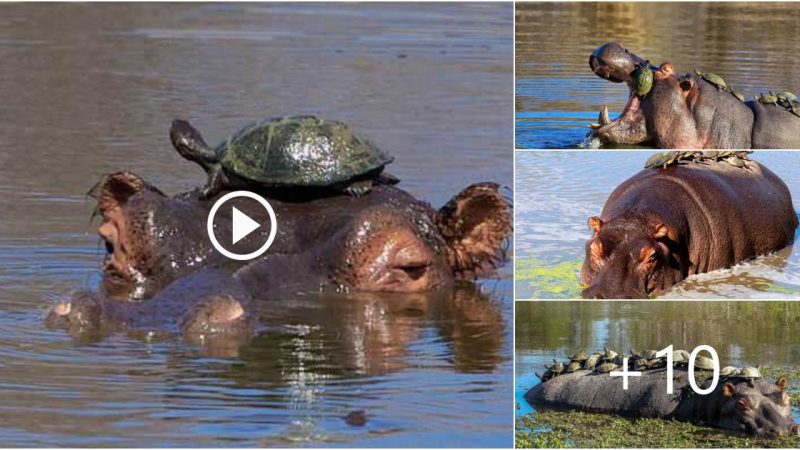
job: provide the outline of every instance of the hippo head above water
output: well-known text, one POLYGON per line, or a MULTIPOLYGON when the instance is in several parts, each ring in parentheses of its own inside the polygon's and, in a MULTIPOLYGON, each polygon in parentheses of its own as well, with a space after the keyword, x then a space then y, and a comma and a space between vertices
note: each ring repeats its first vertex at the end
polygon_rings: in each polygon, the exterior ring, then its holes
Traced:
POLYGON ((719 410, 720 415, 716 424, 721 428, 744 432, 751 435, 773 437, 783 435, 800 435, 800 427, 793 421, 790 398, 787 392, 788 382, 786 378, 781 378, 775 383, 770 383, 765 380, 743 381, 736 383, 724 382, 722 389, 722 403, 719 410))
MULTIPOLYGON (((510 199, 495 183, 476 183, 466 188, 438 210, 394 186, 377 186, 365 196, 334 195, 310 198, 268 198, 277 218, 277 234, 268 252, 250 261, 228 260, 212 247, 207 234, 207 215, 218 198, 202 199, 198 189, 170 197, 131 172, 121 172, 108 175, 89 193, 97 200, 97 212, 103 218, 98 230, 106 246, 101 293, 83 293, 53 309, 47 321, 65 327, 97 328, 97 322, 109 322, 130 328, 158 317, 159 323, 188 332, 225 332, 228 324, 238 333, 251 325, 248 305, 255 301, 276 300, 301 293, 340 292, 428 293, 450 288, 459 280, 470 280, 493 273, 503 261, 512 228, 510 199)), ((260 247, 270 227, 262 227, 228 249, 242 255, 260 247)), ((258 223, 268 223, 266 211, 238 198, 228 201, 258 223)), ((231 236, 231 209, 220 208, 215 223, 217 237, 231 236)))
POLYGON ((586 298, 646 298, 650 295, 656 295, 682 279, 681 271, 671 262, 673 258, 669 244, 669 231, 666 225, 660 222, 642 217, 632 220, 628 218, 605 223, 598 217, 590 217, 589 226, 593 232, 592 238, 585 244, 586 256, 581 272, 581 281, 587 286, 582 295, 586 298))
POLYGON ((669 61, 655 67, 618 43, 610 42, 598 47, 589 57, 589 66, 598 77, 617 83, 626 83, 629 88, 629 97, 622 113, 614 120, 609 120, 607 107, 601 111, 598 125, 593 125, 592 136, 607 144, 649 144, 664 149, 703 149, 800 148, 800 119, 787 109, 777 105, 765 105, 755 101, 742 102, 731 89, 720 87, 693 73, 679 74, 669 61), (639 67, 645 67, 653 72, 652 87, 644 94, 634 92, 634 74, 639 67))

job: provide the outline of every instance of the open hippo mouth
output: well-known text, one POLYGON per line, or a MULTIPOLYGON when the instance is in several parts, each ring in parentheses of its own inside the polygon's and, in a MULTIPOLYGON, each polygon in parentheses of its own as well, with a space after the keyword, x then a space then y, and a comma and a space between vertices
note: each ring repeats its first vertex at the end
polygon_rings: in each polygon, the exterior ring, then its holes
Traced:
POLYGON ((603 45, 593 52, 589 60, 590 67, 595 74, 604 79, 617 83, 627 83, 629 90, 629 98, 622 113, 615 120, 610 120, 607 107, 604 106, 599 115, 599 124, 589 125, 592 130, 592 135, 597 137, 605 143, 622 144, 640 144, 648 139, 644 115, 640 109, 641 100, 634 92, 631 85, 634 72, 639 65, 648 63, 617 43, 612 42, 603 45))

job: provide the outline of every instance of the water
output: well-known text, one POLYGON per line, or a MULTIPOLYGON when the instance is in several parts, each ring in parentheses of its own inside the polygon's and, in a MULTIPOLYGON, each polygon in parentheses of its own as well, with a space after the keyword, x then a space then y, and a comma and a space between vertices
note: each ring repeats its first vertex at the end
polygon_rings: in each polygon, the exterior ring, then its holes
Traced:
POLYGON ((438 207, 472 181, 512 182, 512 4, 220 4, 7 4, 0 6, 0 55, 5 69, 0 81, 0 211, 0 442, 8 446, 511 446, 513 419, 508 402, 499 402, 511 389, 511 268, 504 268, 495 279, 482 281, 479 290, 460 289, 450 298, 288 298, 252 344, 238 352, 204 353, 175 337, 112 335, 101 341, 82 341, 44 328, 41 321, 46 307, 77 289, 96 287, 102 248, 88 219, 93 206, 83 195, 104 173, 129 168, 172 195, 206 181, 202 171, 172 150, 167 134, 172 118, 183 116, 197 125, 212 144, 254 119, 276 115, 310 113, 346 121, 397 157, 390 171, 402 179, 401 187, 438 207), (341 418, 352 410, 365 410, 369 420, 364 428, 348 426, 341 418))
MULTIPOLYGON (((697 345, 711 345, 718 354, 722 367, 729 365, 740 367, 761 365, 768 368, 797 370, 800 354, 800 302, 698 302, 694 301, 676 302, 621 301, 617 302, 588 301, 574 302, 533 302, 521 301, 516 304, 515 319, 516 336, 515 347, 515 399, 518 417, 530 413, 533 409, 522 396, 540 381, 533 372, 544 373, 543 364, 552 364, 552 359, 566 360, 568 356, 582 349, 591 352, 602 350, 606 346, 616 351, 654 349, 659 350, 671 345, 691 352, 697 345)), ((795 421, 800 420, 800 407, 793 405, 795 421)), ((800 386, 792 385, 790 389, 796 392, 800 386)))
MULTIPOLYGON (((516 299, 557 297, 578 298, 582 289, 578 275, 585 253, 584 244, 591 234, 587 224, 588 218, 600 214, 607 198, 615 188, 640 170, 653 151, 557 151, 518 151, 516 157, 515 222, 516 244, 516 299)), ((773 254, 743 263, 733 267, 691 277, 669 290, 662 298, 698 298, 777 299, 800 298, 800 249, 790 246, 773 254)), ((795 169, 800 163, 800 154, 792 152, 756 151, 751 156, 781 177, 791 192, 795 210, 800 209, 800 175, 795 169)), ((794 240, 800 239, 800 228, 794 240)))
POLYGON ((623 110, 628 94, 626 86, 601 79, 591 72, 588 65, 589 56, 599 46, 610 41, 620 42, 636 54, 656 64, 671 62, 681 74, 696 68, 718 74, 750 98, 758 92, 787 90, 797 92, 800 88, 800 56, 794 51, 800 10, 793 3, 697 2, 688 3, 678 2, 572 2, 526 3, 516 5, 516 148, 575 148, 582 143, 589 130, 586 125, 597 122, 598 113, 604 105, 608 106, 612 119, 623 110))

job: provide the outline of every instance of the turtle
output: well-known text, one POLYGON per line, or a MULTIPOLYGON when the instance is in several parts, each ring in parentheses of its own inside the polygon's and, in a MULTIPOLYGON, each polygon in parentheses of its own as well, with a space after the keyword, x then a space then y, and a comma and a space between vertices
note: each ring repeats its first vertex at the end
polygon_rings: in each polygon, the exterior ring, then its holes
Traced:
POLYGON ((565 367, 563 363, 559 362, 554 359, 554 361, 553 359, 554 365, 550 368, 553 372, 553 373, 557 375, 563 373, 565 369, 565 367))
POLYGON ((584 362, 584 368, 588 370, 590 370, 594 369, 600 359, 602 355, 600 353, 596 353, 592 355, 584 362))
POLYGON ((640 353, 637 356, 646 360, 652 359, 656 358, 657 351, 653 350, 645 350, 640 353))
POLYGON ((578 361, 572 361, 567 365, 566 370, 567 373, 572 373, 574 372, 582 369, 582 363, 578 361))
POLYGON ((739 369, 733 366, 727 366, 723 368, 722 368, 719 373, 720 377, 736 377, 740 373, 739 369))
POLYGON ((535 374, 542 382, 544 382, 554 377, 552 370, 548 368, 544 373, 545 374, 540 374, 536 371, 535 374))
POLYGON ((649 368, 647 364, 648 361, 645 359, 638 358, 633 361, 633 370, 636 371, 644 371, 648 369, 650 369, 649 368))
POLYGON ((777 105, 778 101, 778 97, 772 93, 770 91, 767 95, 759 94, 755 96, 756 99, 759 103, 764 104, 773 104, 777 105))
POLYGON ((616 358, 618 354, 615 352, 607 348, 604 348, 604 351, 601 357, 601 359, 605 362, 611 362, 616 358))
POLYGON ((569 357, 570 361, 575 362, 582 362, 586 361, 589 357, 584 351, 580 351, 569 357))
POLYGON ((701 356, 699 355, 695 357, 694 364, 695 369, 706 370, 714 370, 714 364, 713 360, 707 357, 701 356))
POLYGON ((797 96, 791 92, 787 91, 783 91, 785 92, 781 92, 776 95, 777 99, 780 101, 791 103, 797 101, 797 96))
POLYGON ((672 356, 673 364, 677 365, 681 365, 688 364, 690 355, 684 350, 676 350, 672 352, 672 356))
POLYGON ((243 128, 212 149, 207 145, 199 132, 188 121, 175 119, 169 132, 172 144, 181 156, 200 165, 208 174, 208 182, 201 192, 201 197, 207 199, 226 189, 257 186, 278 189, 314 188, 358 196, 368 193, 374 184, 396 184, 399 180, 382 170, 395 159, 355 132, 346 124, 313 116, 286 116, 257 121, 243 128))
POLYGON ((641 97, 646 96, 652 88, 653 82, 653 73, 650 67, 649 61, 646 61, 638 65, 633 74, 632 82, 631 86, 635 94, 641 97))
POLYGON ((729 86, 729 92, 735 97, 742 102, 745 102, 745 96, 739 91, 735 89, 731 86, 729 86))
POLYGON ((599 373, 607 373, 612 371, 618 368, 619 367, 615 364, 611 362, 605 362, 601 364, 600 364, 595 367, 595 371, 599 373))
POLYGON ((660 358, 655 358, 647 360, 646 361, 646 367, 649 369, 654 369, 664 367, 666 367, 666 358, 664 357, 658 357, 660 358))
POLYGON ((719 90, 726 90, 727 86, 723 78, 718 75, 709 72, 705 73, 701 72, 696 69, 694 69, 695 74, 706 81, 713 85, 719 90))
POLYGON ((669 151, 667 152, 662 152, 654 154, 649 157, 645 164, 644 168, 657 168, 661 167, 665 168, 674 160, 675 151, 669 151))
POLYGON ((741 168, 746 167, 746 160, 737 155, 730 155, 725 161, 734 166, 735 167, 741 168))
POLYGON ((737 378, 747 379, 751 380, 761 378, 761 375, 759 369, 755 367, 747 367, 742 369, 737 376, 737 378))

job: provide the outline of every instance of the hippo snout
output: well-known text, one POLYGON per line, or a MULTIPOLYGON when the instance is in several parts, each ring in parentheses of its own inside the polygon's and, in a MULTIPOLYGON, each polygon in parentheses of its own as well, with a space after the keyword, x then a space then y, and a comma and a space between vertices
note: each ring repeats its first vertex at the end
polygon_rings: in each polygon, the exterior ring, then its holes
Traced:
POLYGON ((632 53, 627 49, 618 43, 614 42, 609 42, 596 49, 591 55, 589 59, 589 64, 592 71, 600 77, 613 82, 628 82, 631 78, 631 74, 636 70, 637 66, 645 62, 643 59, 632 53))

